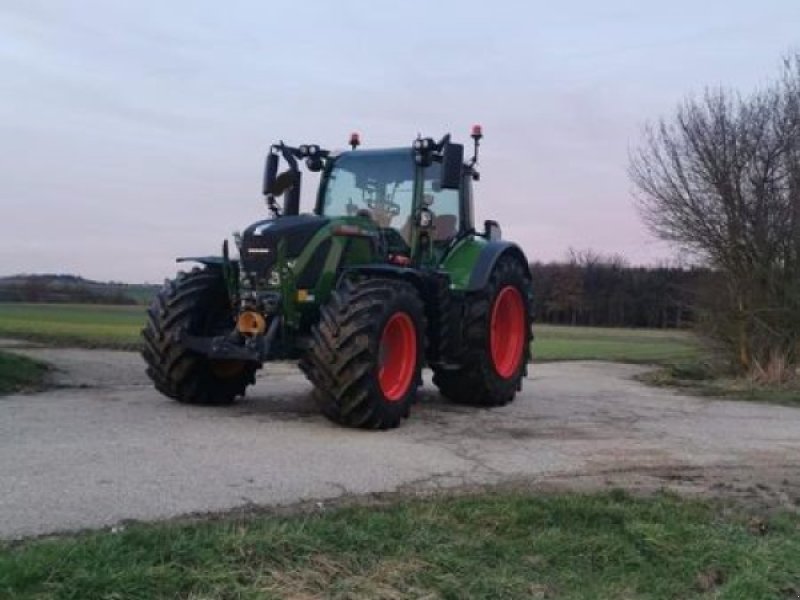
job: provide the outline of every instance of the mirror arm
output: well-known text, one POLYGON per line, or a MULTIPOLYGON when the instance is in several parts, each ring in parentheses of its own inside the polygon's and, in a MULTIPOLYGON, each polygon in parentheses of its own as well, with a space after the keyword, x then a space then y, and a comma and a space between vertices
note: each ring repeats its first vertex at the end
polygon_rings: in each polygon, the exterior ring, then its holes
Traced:
POLYGON ((302 175, 298 161, 306 157, 306 164, 313 171, 321 170, 329 159, 331 152, 313 144, 314 152, 310 153, 307 145, 300 148, 288 146, 282 140, 270 146, 264 175, 263 190, 268 208, 274 217, 299 214, 302 175), (278 205, 276 197, 276 181, 281 180, 279 186, 282 194, 286 193, 287 187, 284 175, 291 175, 292 183, 285 196, 283 209, 278 205), (288 166, 288 170, 279 176, 277 174, 279 163, 281 156, 288 166), (315 160, 319 168, 315 168, 308 163, 315 160))
POLYGON ((279 147, 282 155, 288 164, 290 170, 293 174, 295 179, 294 183, 288 192, 288 196, 285 198, 283 214, 288 215, 294 215, 299 214, 301 175, 296 157, 299 153, 298 149, 285 145, 281 140, 279 147))
POLYGON ((271 193, 277 174, 279 159, 276 146, 274 145, 269 149, 266 161, 262 188, 262 192, 265 196, 271 193))
POLYGON ((268 193, 266 196, 266 200, 267 206, 275 219, 281 216, 281 211, 279 206, 275 198, 274 194, 268 193))
POLYGON ((291 171, 295 172, 299 171, 297 161, 295 157, 297 150, 285 145, 282 140, 278 147, 283 157, 289 165, 291 171))

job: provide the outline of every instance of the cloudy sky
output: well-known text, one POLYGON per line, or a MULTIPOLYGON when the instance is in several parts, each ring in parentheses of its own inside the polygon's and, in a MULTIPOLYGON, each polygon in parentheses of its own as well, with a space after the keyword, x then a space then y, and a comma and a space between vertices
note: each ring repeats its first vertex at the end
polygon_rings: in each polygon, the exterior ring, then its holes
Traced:
POLYGON ((776 73, 781 55, 800 46, 800 3, 796 0, 547 1, 338 1, 274 2, 1 0, 0 17, 0 275, 22 272, 71 272, 98 279, 157 281, 173 272, 175 255, 215 253, 224 237, 265 214, 259 188, 264 151, 271 141, 316 142, 328 147, 344 147, 350 130, 360 130, 365 146, 406 145, 420 132, 435 137, 449 131, 465 139, 472 123, 483 123, 482 179, 478 189, 478 218, 498 218, 507 237, 520 241, 531 259, 559 259, 572 247, 622 254, 637 264, 671 257, 672 250, 649 237, 637 218, 626 173, 627 156, 646 121, 671 112, 682 97, 712 84, 752 90, 776 73))

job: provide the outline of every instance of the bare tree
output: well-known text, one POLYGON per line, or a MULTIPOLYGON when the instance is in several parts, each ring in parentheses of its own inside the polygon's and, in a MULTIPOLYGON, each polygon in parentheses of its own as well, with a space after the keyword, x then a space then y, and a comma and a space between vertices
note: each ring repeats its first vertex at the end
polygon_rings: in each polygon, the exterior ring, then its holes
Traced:
POLYGON ((687 250, 723 275, 724 287, 718 290, 706 312, 709 332, 729 348, 737 366, 744 371, 771 378, 781 378, 792 373, 800 355, 800 53, 785 60, 780 78, 765 89, 746 97, 727 90, 708 90, 701 99, 687 99, 672 117, 646 129, 643 145, 631 155, 630 174, 639 192, 639 206, 645 222, 656 235, 687 250))

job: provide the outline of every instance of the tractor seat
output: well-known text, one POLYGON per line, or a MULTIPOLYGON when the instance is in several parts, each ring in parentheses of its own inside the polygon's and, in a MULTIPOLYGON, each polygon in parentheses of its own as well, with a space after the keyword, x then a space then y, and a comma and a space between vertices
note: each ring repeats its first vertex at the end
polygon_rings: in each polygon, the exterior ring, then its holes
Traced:
POLYGON ((457 235, 457 216, 449 214, 444 214, 434 218, 434 241, 448 241, 457 235))
MULTIPOLYGON (((433 234, 435 242, 448 241, 457 235, 457 229, 458 217, 455 215, 445 214, 434 217, 433 226, 433 234)), ((407 243, 410 243, 410 232, 413 221, 413 217, 410 215, 405 224, 400 230, 400 234, 407 243)))

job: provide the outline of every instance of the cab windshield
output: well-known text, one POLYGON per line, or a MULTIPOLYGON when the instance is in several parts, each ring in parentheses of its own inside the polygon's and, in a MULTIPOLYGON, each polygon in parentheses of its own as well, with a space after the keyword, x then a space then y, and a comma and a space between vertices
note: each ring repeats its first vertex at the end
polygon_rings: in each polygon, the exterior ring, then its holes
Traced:
POLYGON ((413 158, 410 149, 393 150, 359 151, 344 154, 338 158, 328 176, 322 196, 321 214, 332 217, 361 215, 371 217, 380 227, 402 229, 410 220, 413 202, 414 168, 413 158))
MULTIPOLYGON (((320 197, 319 213, 329 217, 348 216, 364 216, 373 220, 379 227, 396 229, 409 244, 412 220, 415 166, 411 149, 393 149, 389 150, 366 150, 349 152, 339 156, 327 178, 320 197)), ((446 242, 456 235, 460 225, 459 190, 443 190, 439 185, 441 165, 434 163, 425 169, 422 194, 424 203, 434 215, 434 242, 446 242)))

